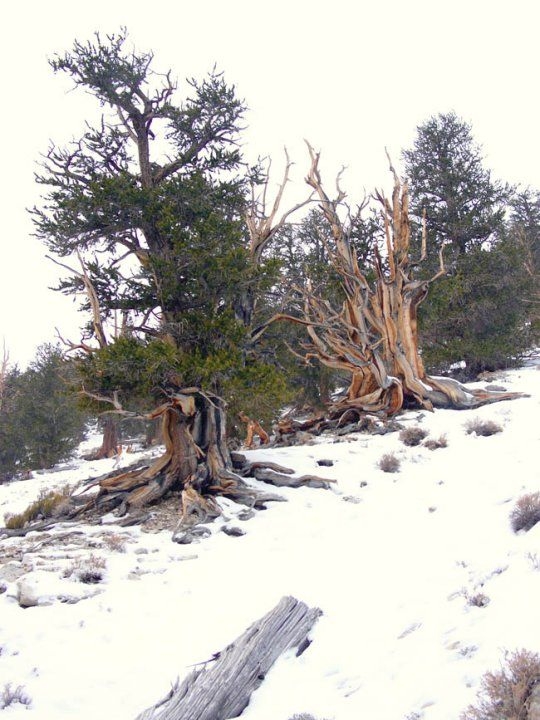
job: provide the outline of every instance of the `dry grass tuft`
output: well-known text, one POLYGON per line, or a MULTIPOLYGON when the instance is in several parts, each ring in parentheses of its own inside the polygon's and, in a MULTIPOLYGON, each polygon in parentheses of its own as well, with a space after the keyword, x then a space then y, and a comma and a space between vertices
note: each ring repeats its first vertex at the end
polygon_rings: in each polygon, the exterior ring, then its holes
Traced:
POLYGON ((511 524, 512 528, 516 533, 522 530, 528 531, 540 521, 540 492, 536 492, 525 495, 518 499, 515 506, 510 515, 511 524))
POLYGON ((20 514, 6 514, 4 518, 5 522, 5 527, 9 529, 16 529, 23 528, 29 523, 39 519, 46 519, 61 514, 61 510, 67 506, 68 498, 71 492, 71 487, 67 485, 57 491, 48 491, 42 490, 37 499, 33 502, 20 514))
POLYGON ((460 720, 527 720, 534 716, 528 712, 534 704, 539 706, 534 709, 537 714, 540 710, 540 697, 537 692, 540 682, 540 655, 523 649, 510 654, 505 653, 505 664, 499 672, 488 672, 483 677, 476 705, 469 706, 460 716, 460 720))
POLYGON ((395 473, 400 471, 401 462, 398 457, 391 453, 387 453, 382 456, 378 462, 378 466, 383 472, 390 473, 395 473))
POLYGON ((80 582, 87 584, 96 584, 100 582, 104 579, 106 566, 106 560, 92 554, 86 558, 80 558, 73 562, 71 566, 65 569, 63 575, 65 577, 73 577, 80 582))
POLYGON ((445 434, 441 434, 438 439, 428 439, 422 444, 429 449, 434 450, 442 448, 447 448, 448 444, 447 438, 445 434))
POLYGON ((103 536, 103 541, 106 546, 109 550, 122 553, 126 551, 127 540, 125 536, 119 533, 110 533, 103 536))
POLYGON ((399 439, 407 446, 417 446, 428 436, 428 431, 418 426, 407 428, 399 432, 399 439))
POLYGON ((491 420, 483 420, 479 418, 474 418, 466 422, 465 427, 467 434, 474 434, 485 437, 493 435, 502 431, 502 427, 498 424, 491 420))

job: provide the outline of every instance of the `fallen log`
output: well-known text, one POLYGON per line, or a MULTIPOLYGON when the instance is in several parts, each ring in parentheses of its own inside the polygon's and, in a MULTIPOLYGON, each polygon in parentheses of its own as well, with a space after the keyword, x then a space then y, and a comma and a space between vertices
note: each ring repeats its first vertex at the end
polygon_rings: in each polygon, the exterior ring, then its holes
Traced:
POLYGON ((261 467, 254 470, 253 475, 256 479, 273 485, 279 487, 286 487, 297 488, 307 486, 307 487, 328 489, 330 483, 336 483, 334 479, 323 478, 313 475, 305 475, 298 477, 293 477, 261 467))
POLYGON ((287 650, 296 647, 298 657, 309 645, 308 634, 322 612, 317 608, 310 608, 304 603, 287 595, 268 613, 254 623, 236 640, 192 672, 162 700, 137 716, 136 720, 225 720, 239 716, 248 705, 251 694, 260 686, 269 670, 281 654, 287 650))

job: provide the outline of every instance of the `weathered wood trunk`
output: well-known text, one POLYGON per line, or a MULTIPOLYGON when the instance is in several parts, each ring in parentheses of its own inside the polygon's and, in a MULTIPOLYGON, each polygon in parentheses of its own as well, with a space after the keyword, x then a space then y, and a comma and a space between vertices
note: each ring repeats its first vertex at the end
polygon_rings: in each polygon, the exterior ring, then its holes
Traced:
POLYGON ((112 415, 107 415, 104 421, 102 444, 98 450, 87 457, 87 459, 96 460, 113 457, 119 454, 120 450, 120 444, 118 428, 118 418, 112 415))
POLYGON ((491 393, 466 389, 454 380, 428 377, 419 352, 417 321, 418 307, 427 295, 430 283, 446 272, 440 253, 440 270, 429 280, 414 279, 413 270, 426 258, 426 239, 424 231, 421 258, 412 263, 409 252, 410 236, 407 185, 401 183, 392 167, 394 186, 391 202, 381 195, 377 194, 382 210, 386 238, 384 251, 375 250, 373 263, 376 279, 371 284, 359 266, 357 257, 350 244, 348 230, 338 211, 345 196, 340 190, 337 200, 331 200, 323 189, 318 168, 319 156, 310 148, 312 163, 307 181, 319 197, 321 210, 330 227, 334 242, 331 258, 343 288, 344 298, 341 310, 337 310, 307 287, 304 293, 303 317, 277 316, 305 325, 311 342, 305 345, 307 359, 316 358, 325 366, 350 372, 351 380, 346 397, 330 406, 329 413, 334 418, 350 411, 376 413, 392 417, 407 403, 431 409, 437 406, 461 408, 472 408, 491 402, 518 397, 518 393, 491 393))
POLYGON ((197 388, 188 388, 170 396, 169 400, 150 414, 149 418, 161 418, 165 453, 150 465, 136 465, 122 471, 116 471, 94 481, 82 492, 98 485, 98 495, 85 505, 75 509, 74 513, 79 514, 96 509, 107 512, 118 507, 121 515, 158 501, 171 491, 177 491, 181 497, 178 522, 172 537, 179 542, 186 542, 192 527, 211 520, 222 514, 215 497, 222 495, 251 508, 263 508, 267 502, 284 500, 281 496, 250 487, 242 478, 251 475, 276 485, 323 487, 327 488, 332 481, 312 476, 290 477, 295 472, 280 468, 283 472, 264 473, 265 463, 250 464, 238 453, 234 464, 226 442, 226 420, 224 403, 220 398, 203 392, 197 388))
POLYGON ((210 660, 193 671, 160 702, 138 715, 136 720, 226 720, 239 716, 247 706, 251 695, 260 685, 273 664, 284 651, 297 647, 297 657, 310 645, 308 634, 322 613, 318 608, 311 608, 292 597, 284 597, 273 610, 251 625, 241 636, 210 660))

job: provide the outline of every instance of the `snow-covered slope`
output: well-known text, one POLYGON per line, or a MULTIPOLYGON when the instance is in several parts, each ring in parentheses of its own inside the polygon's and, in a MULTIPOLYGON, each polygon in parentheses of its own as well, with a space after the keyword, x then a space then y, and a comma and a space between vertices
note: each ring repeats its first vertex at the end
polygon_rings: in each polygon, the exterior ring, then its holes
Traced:
MULTIPOLYGON (((144 533, 140 528, 119 528, 112 523, 93 527, 58 527, 53 531, 0 541, 0 559, 7 589, 0 597, 0 688, 23 686, 32 704, 14 704, 5 710, 6 717, 42 720, 92 719, 130 720, 165 694, 173 682, 230 642, 285 595, 292 595, 324 611, 312 633, 312 645, 297 659, 293 653, 280 658, 241 716, 247 720, 286 720, 300 711, 335 720, 404 720, 407 716, 431 720, 454 720, 475 697, 484 671, 499 668, 505 651, 526 648, 539 653, 538 610, 540 603, 540 523, 528 532, 514 533, 508 519, 517 499, 540 488, 538 460, 540 372, 533 363, 496 381, 507 388, 531 393, 529 397, 465 412, 409 413, 401 422, 429 430, 431 438, 446 434, 448 447, 435 450, 402 445, 397 433, 383 436, 353 435, 308 446, 252 451, 249 458, 262 458, 338 480, 331 490, 278 489, 288 502, 272 504, 247 522, 235 517, 244 509, 222 499, 224 517, 211 525, 212 536, 193 546, 173 545, 169 532, 144 533), (503 431, 487 438, 466 433, 464 425, 472 416, 500 423, 503 431), (29 587, 44 604, 22 609, 16 597, 23 572, 29 587), (400 473, 383 473, 376 464, 384 453, 394 453, 402 460, 400 473), (90 586, 76 580, 90 566, 103 580, 90 586), (239 527, 246 533, 236 538, 219 531, 225 525, 239 527), (318 467, 320 459, 333 460, 332 467, 318 467), (81 600, 81 587, 93 594, 81 600)), ((49 488, 108 471, 112 461, 82 463, 26 481, 0 486, 0 513, 19 511, 45 487, 49 488)))

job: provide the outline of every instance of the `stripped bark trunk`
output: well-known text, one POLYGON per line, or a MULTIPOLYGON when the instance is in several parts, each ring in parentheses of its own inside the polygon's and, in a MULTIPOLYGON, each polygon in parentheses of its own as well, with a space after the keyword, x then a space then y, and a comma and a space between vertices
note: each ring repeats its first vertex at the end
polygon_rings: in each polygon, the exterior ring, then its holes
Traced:
POLYGON ((254 623, 238 638, 223 650, 194 671, 179 684, 160 702, 138 715, 136 720, 225 720, 239 716, 248 705, 252 693, 260 686, 271 667, 284 651, 297 647, 297 657, 310 645, 308 634, 322 613, 318 608, 311 608, 292 597, 284 597, 273 610, 254 623))
MULTIPOLYGON (((87 486, 83 492, 97 486, 99 490, 96 497, 73 512, 80 515, 96 509, 107 512, 119 507, 119 513, 124 514, 158 501, 171 491, 178 491, 181 496, 180 518, 172 537, 184 542, 185 533, 198 524, 210 521, 222 513, 215 497, 222 495, 251 508, 264 507, 266 502, 284 499, 279 496, 251 487, 241 478, 261 473, 266 464, 258 462, 252 466, 238 453, 234 464, 226 442, 226 420, 224 403, 220 398, 204 393, 197 388, 188 388, 171 396, 169 400, 149 415, 149 419, 161 417, 165 453, 150 465, 133 466, 123 471, 118 471, 99 478, 87 486)), ((293 478, 293 470, 281 469, 283 473, 275 473, 273 477, 260 477, 275 485, 327 487, 332 480, 311 477, 293 478)))
POLYGON ((472 408, 488 403, 519 397, 520 393, 497 393, 467 389, 452 379, 428 377, 419 350, 417 315, 419 306, 426 297, 430 284, 446 273, 441 252, 439 271, 428 280, 413 279, 413 271, 426 257, 426 237, 424 228, 421 257, 416 263, 410 260, 410 234, 407 184, 402 184, 392 166, 394 185, 391 202, 377 192, 385 227, 385 253, 375 252, 373 263, 376 279, 371 285, 362 270, 349 240, 348 230, 338 211, 345 196, 339 188, 337 200, 331 200, 323 188, 318 166, 319 156, 309 145, 312 163, 306 180, 318 196, 322 212, 331 230, 334 243, 330 253, 334 268, 340 277, 344 298, 341 310, 334 309, 328 301, 317 296, 309 286, 301 291, 303 296, 303 314, 298 317, 282 314, 273 319, 287 319, 305 326, 311 342, 304 344, 306 361, 315 358, 328 367, 347 371, 351 377, 347 395, 329 407, 329 416, 334 419, 352 411, 359 415, 366 412, 392 416, 401 410, 404 405, 413 404, 430 410, 437 407, 472 408))

